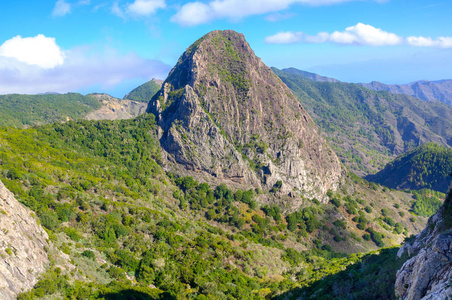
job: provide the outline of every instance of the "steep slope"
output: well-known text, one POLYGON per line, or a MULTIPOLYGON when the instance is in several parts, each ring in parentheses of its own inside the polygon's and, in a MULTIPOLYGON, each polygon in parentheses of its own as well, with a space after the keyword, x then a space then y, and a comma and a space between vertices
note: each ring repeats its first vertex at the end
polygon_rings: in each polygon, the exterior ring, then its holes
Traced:
POLYGON ((66 94, 27 95, 12 94, 6 95, 0 95, 0 126, 10 126, 19 127, 39 125, 57 122, 64 122, 71 119, 82 119, 89 113, 101 108, 101 103, 94 97, 90 95, 85 96, 75 93, 70 93, 66 94))
POLYGON ((0 182, 0 253, 2 258, 0 261, 0 298, 5 300, 10 299, 16 299, 17 294, 32 288, 38 280, 38 277, 43 273, 50 263, 47 253, 49 246, 47 241, 48 235, 32 216, 31 211, 27 209, 15 199, 13 194, 0 182))
POLYGON ((124 99, 118 99, 105 94, 92 94, 92 96, 96 98, 101 103, 102 107, 86 115, 84 119, 91 120, 107 120, 128 119, 136 117, 142 114, 146 111, 147 104, 142 102, 132 100, 124 99))
POLYGON ((415 190, 426 188, 432 189, 438 191, 444 191, 448 185, 450 180, 449 175, 452 169, 452 149, 432 143, 428 143, 413 150, 407 152, 401 155, 386 165, 384 169, 373 175, 366 176, 366 179, 392 188, 415 190))
POLYGON ((445 146, 452 146, 452 107, 438 101, 423 101, 417 98, 404 95, 391 94, 387 92, 376 92, 353 84, 338 82, 315 82, 303 76, 281 71, 274 68, 273 70, 292 90, 320 127, 323 135, 330 143, 344 164, 351 170, 361 176, 374 173, 384 167, 386 163, 400 154, 428 142, 432 142, 445 146))
POLYGON ((452 200, 451 185, 448 191, 448 195, 443 206, 429 220, 426 228, 412 241, 405 243, 398 253, 399 258, 405 254, 411 257, 402 267, 397 273, 397 279, 395 285, 395 295, 401 299, 449 299, 452 295, 452 288, 451 284, 452 272, 452 231, 452 200))
POLYGON ((147 111, 155 114, 161 129, 161 144, 168 154, 168 159, 182 165, 185 169, 203 173, 205 177, 215 176, 220 181, 235 183, 240 186, 251 186, 268 190, 276 185, 282 193, 324 199, 327 189, 337 190, 342 171, 338 158, 320 136, 316 125, 291 92, 274 73, 257 58, 243 36, 233 31, 214 31, 204 36, 187 49, 171 72, 160 90, 150 102, 147 111))
POLYGON ((160 90, 163 83, 163 80, 153 79, 141 85, 134 89, 126 95, 125 94, 124 99, 127 99, 139 102, 144 102, 147 104, 154 95, 160 90))
POLYGON ((422 80, 406 84, 394 84, 388 85, 378 82, 374 81, 370 83, 358 83, 362 86, 373 90, 380 91, 387 91, 393 93, 410 95, 426 101, 430 101, 437 100, 445 103, 452 106, 452 80, 446 80, 432 81, 422 80))
POLYGON ((357 177, 348 177, 336 193, 328 193, 329 203, 305 199, 302 207, 292 212, 274 205, 258 205, 260 195, 248 185, 245 190, 237 190, 219 183, 210 186, 204 182, 196 182, 190 177, 179 177, 164 170, 161 165, 161 155, 154 115, 146 114, 130 120, 72 121, 25 129, 0 128, 0 178, 19 200, 34 211, 49 232, 49 239, 70 257, 76 268, 73 272, 65 267, 50 267, 32 291, 22 295, 20 299, 34 299, 41 298, 150 299, 169 298, 173 299, 200 298, 202 294, 209 299, 268 299, 300 285, 305 286, 327 275, 338 272, 362 255, 345 256, 354 252, 363 252, 400 243, 405 237, 425 227, 425 218, 411 216, 409 212, 412 195, 399 191, 394 191, 363 180, 357 177))
POLYGON ((66 122, 70 120, 91 119, 123 119, 132 118, 145 112, 146 107, 145 103, 125 99, 123 100, 115 98, 105 94, 95 94, 83 95, 76 93, 68 93, 66 94, 22 95, 18 94, 0 95, 0 126, 10 126, 20 128, 32 126, 41 125, 57 122, 66 122))

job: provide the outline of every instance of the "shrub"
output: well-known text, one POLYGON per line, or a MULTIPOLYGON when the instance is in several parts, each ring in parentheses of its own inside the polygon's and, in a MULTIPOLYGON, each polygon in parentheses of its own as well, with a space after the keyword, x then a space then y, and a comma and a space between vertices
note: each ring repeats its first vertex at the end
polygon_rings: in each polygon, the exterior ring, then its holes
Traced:
POLYGON ((93 260, 95 259, 95 254, 90 250, 86 250, 82 252, 82 256, 86 257, 93 260))

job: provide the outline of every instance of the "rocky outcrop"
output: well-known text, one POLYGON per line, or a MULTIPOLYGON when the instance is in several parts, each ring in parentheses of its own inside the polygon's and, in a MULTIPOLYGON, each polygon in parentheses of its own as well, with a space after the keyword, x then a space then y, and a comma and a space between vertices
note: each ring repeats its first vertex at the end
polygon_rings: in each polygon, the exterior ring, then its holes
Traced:
POLYGON ((196 173, 215 177, 218 181, 234 183, 248 189, 252 186, 264 189, 269 189, 276 185, 282 194, 303 195, 309 198, 316 197, 320 200, 325 199, 325 194, 328 189, 334 190, 338 188, 343 170, 336 155, 319 135, 317 126, 288 88, 254 53, 242 34, 231 31, 214 31, 204 36, 187 49, 171 72, 160 90, 149 103, 147 111, 155 114, 161 130, 160 137, 161 144, 168 154, 168 160, 196 173))
POLYGON ((37 281, 38 276, 43 273, 49 264, 49 259, 46 252, 49 246, 47 241, 48 236, 41 226, 37 224, 36 220, 32 215, 31 211, 18 202, 10 191, 9 192, 0 180, 0 289, 0 299, 15 299, 18 293, 31 289, 37 281))
POLYGON ((398 252, 399 257, 406 255, 411 257, 402 267, 397 273, 397 277, 395 285, 395 292, 396 296, 402 299, 425 299, 447 299, 452 297, 452 200, 451 185, 449 188, 448 195, 444 204, 429 220, 426 228, 410 243, 406 243, 398 252))
POLYGON ((103 106, 101 108, 88 114, 86 117, 87 120, 109 120, 126 119, 130 119, 135 117, 141 114, 145 113, 147 105, 146 103, 130 100, 125 99, 123 100, 115 98, 105 94, 92 94, 92 96, 96 97, 103 106))

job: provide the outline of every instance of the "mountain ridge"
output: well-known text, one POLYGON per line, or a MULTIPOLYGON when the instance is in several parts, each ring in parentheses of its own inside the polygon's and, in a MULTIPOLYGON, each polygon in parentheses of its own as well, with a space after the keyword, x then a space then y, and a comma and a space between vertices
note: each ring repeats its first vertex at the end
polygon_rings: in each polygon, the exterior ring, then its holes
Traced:
POLYGON ((169 154, 169 159, 192 170, 205 172, 219 179, 231 180, 238 184, 250 184, 257 188, 270 189, 279 182, 279 189, 286 194, 299 194, 305 192, 309 198, 316 197, 324 200, 327 189, 337 190, 342 172, 340 164, 335 154, 323 140, 318 136, 317 127, 308 114, 288 89, 273 72, 256 57, 242 34, 231 31, 214 31, 204 36, 187 49, 169 75, 162 88, 149 103, 147 111, 154 114, 162 130, 160 137, 162 146, 169 154))
POLYGON ((322 135, 327 139, 342 161, 352 171, 359 175, 363 176, 377 172, 398 155, 406 151, 411 150, 427 142, 432 142, 445 146, 450 147, 452 143, 452 107, 439 101, 424 101, 417 98, 405 95, 394 94, 384 91, 373 91, 355 84, 339 82, 316 82, 299 75, 289 73, 273 68, 274 72, 289 86, 303 105, 322 129, 322 135))

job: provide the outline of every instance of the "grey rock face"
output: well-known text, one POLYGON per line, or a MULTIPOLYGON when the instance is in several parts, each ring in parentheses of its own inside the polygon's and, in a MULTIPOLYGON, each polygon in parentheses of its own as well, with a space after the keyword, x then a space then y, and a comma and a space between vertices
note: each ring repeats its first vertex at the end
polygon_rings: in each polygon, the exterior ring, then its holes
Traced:
POLYGON ((446 219, 450 217, 444 215, 448 213, 444 205, 429 219, 427 227, 416 238, 412 244, 406 243, 398 252, 399 257, 405 253, 410 256, 415 255, 407 261, 397 273, 397 277, 395 285, 395 292, 396 296, 402 299, 422 299, 426 300, 441 299, 447 299, 452 296, 452 230, 446 219))
POLYGON ((30 210, 26 208, 16 200, 11 192, 9 192, 0 180, 0 286, 0 299, 15 299, 18 293, 31 289, 35 284, 39 275, 43 273, 49 264, 49 260, 45 248, 50 246, 47 242, 48 235, 32 216, 30 210))
MULTIPOLYGON (((147 111, 155 114, 161 130, 161 144, 168 154, 168 160, 183 166, 185 169, 216 178, 220 182, 233 182, 244 188, 257 187, 263 189, 271 189, 278 181, 282 181, 281 194, 302 195, 309 198, 316 197, 320 200, 326 199, 325 194, 328 189, 337 190, 343 170, 337 157, 319 134, 317 126, 288 88, 254 53, 242 35, 232 31, 215 31, 208 34, 187 49, 169 75, 162 88, 149 103, 147 111)), ((300 205, 294 201, 293 206, 300 205)))
POLYGON ((105 94, 94 94, 94 96, 101 102, 102 106, 101 108, 88 114, 86 117, 87 120, 107 120, 130 119, 142 114, 145 113, 147 104, 146 103, 125 99, 118 99, 105 94))

